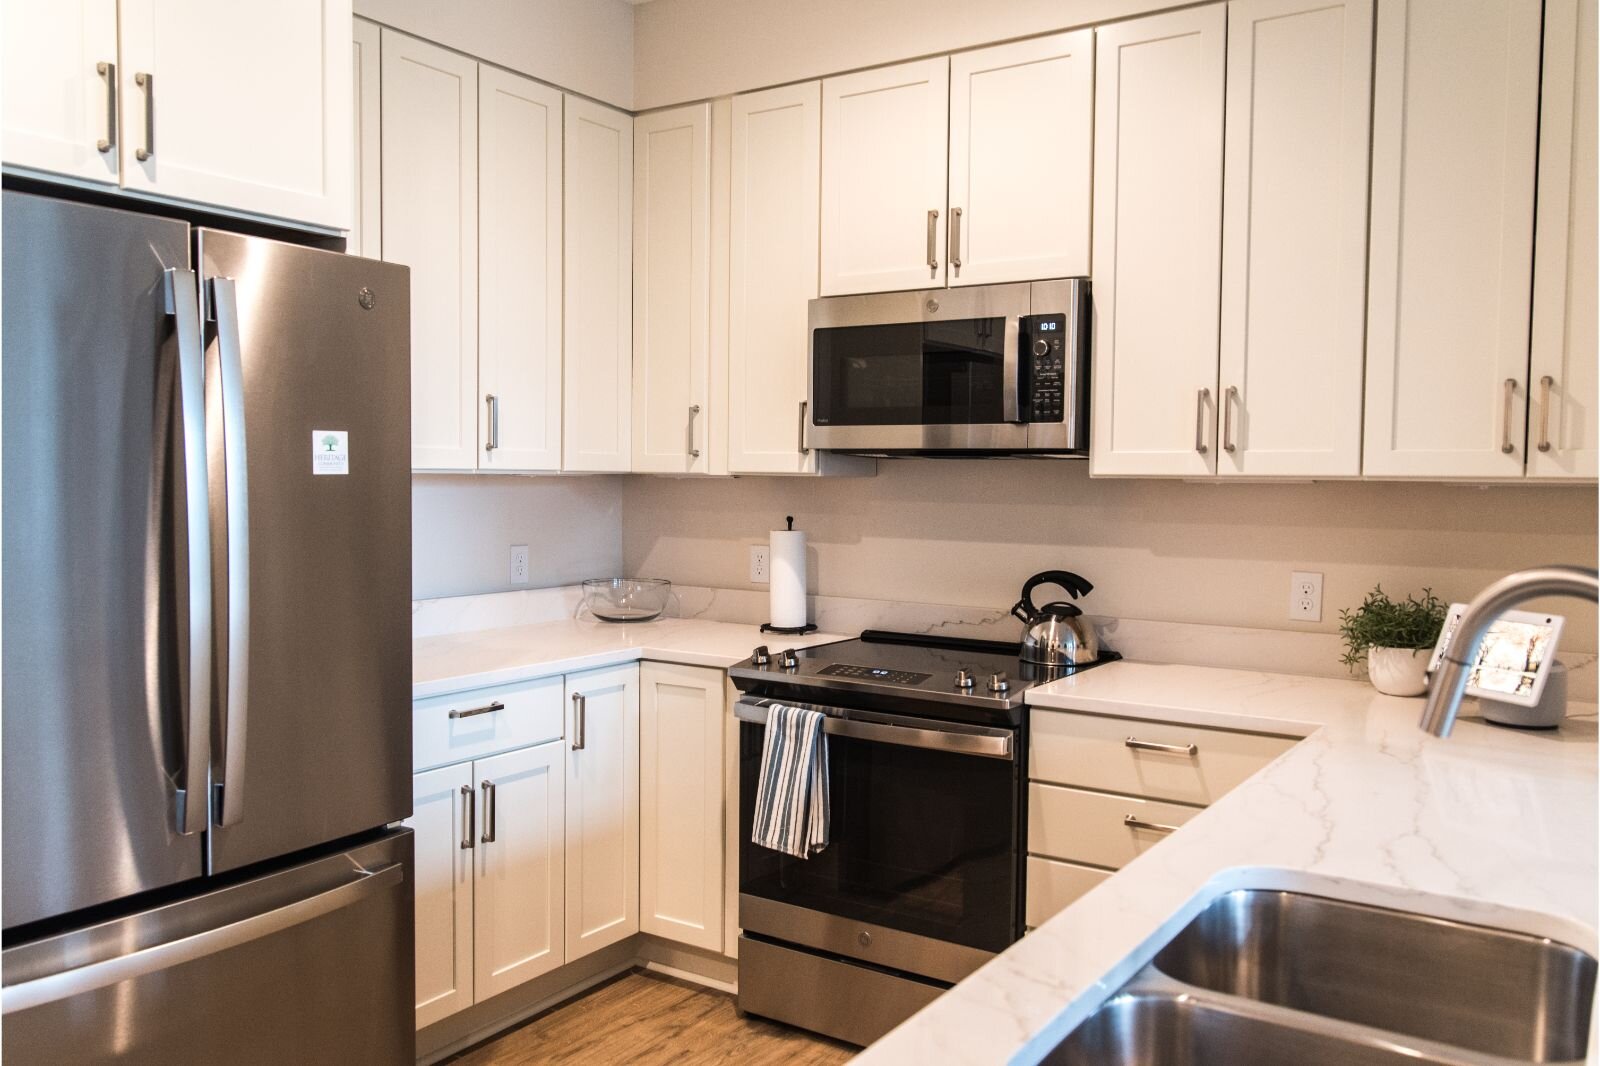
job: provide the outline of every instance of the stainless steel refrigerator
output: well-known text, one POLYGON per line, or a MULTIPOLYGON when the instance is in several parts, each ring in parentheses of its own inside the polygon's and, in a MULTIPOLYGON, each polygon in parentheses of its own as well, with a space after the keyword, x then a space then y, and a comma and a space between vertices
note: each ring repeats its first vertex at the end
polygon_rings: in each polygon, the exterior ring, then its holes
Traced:
POLYGON ((412 836, 395 824, 410 815, 410 674, 409 277, 404 267, 7 189, 3 196, 3 664, 3 834, 0 1026, 5 1063, 409 1063, 413 1056, 412 836))

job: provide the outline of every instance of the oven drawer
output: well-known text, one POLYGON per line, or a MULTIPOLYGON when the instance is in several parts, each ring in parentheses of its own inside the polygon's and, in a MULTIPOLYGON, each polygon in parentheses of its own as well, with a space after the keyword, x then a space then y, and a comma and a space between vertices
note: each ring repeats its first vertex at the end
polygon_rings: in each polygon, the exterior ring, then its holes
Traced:
POLYGON ((1035 783, 1029 783, 1028 852, 1053 858, 1118 869, 1170 835, 1163 827, 1178 828, 1200 812, 1202 808, 1035 783))
POLYGON ((1049 782, 1200 805, 1211 804, 1294 745, 1296 738, 1208 728, 1172 723, 1053 710, 1032 709, 1029 778, 1049 782))
POLYGON ((417 700, 412 706, 413 770, 418 771, 485 756, 562 737, 564 722, 564 677, 557 676, 417 700))
POLYGON ((948 986, 916 980, 905 976, 745 935, 740 937, 740 969, 737 1002, 741 1011, 794 1025, 863 1047, 877 1040, 942 994, 948 986))
POLYGON ((1027 885, 1026 894, 1026 923, 1029 928, 1037 927, 1111 876, 1110 871, 1068 863, 1031 855, 1026 860, 1027 885))

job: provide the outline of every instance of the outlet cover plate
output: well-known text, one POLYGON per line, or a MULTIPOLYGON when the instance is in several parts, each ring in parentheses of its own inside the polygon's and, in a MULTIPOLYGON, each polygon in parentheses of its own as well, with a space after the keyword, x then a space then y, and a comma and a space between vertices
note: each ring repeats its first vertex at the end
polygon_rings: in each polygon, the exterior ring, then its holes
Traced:
POLYGON ((512 545, 510 549, 510 581, 514 584, 527 584, 529 580, 529 550, 527 545, 512 545))
POLYGON ((770 583, 770 549, 768 545, 751 545, 749 552, 749 580, 753 583, 770 583))
POLYGON ((1322 617, 1322 602, 1323 574, 1319 572, 1292 572, 1288 616, 1292 620, 1306 622, 1320 622, 1322 617))

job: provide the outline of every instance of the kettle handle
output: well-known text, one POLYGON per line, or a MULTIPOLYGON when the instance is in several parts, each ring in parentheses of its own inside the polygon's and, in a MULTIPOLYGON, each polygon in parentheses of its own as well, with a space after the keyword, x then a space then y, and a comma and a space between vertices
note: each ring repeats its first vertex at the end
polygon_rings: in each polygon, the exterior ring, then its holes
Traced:
POLYGON ((1091 592, 1094 586, 1081 576, 1064 570, 1050 570, 1036 574, 1025 583, 1019 601, 1011 613, 1029 625, 1038 620, 1039 611, 1033 604, 1033 593, 1040 586, 1053 584, 1061 587, 1075 598, 1091 592))

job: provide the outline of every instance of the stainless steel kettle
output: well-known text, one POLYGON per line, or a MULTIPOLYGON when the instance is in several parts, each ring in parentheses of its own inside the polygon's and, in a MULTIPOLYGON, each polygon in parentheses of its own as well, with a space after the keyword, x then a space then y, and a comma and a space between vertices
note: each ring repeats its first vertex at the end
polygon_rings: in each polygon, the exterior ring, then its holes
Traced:
POLYGON ((1019 655, 1023 661, 1046 666, 1084 665, 1097 661, 1100 656, 1098 636, 1076 605, 1065 601, 1050 602, 1041 607, 1034 604, 1033 597, 1036 589, 1044 585, 1057 585, 1076 598, 1092 591, 1093 586, 1081 576, 1062 570, 1052 570, 1036 574, 1027 581, 1012 612, 1025 626, 1019 655))

